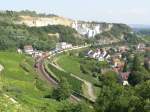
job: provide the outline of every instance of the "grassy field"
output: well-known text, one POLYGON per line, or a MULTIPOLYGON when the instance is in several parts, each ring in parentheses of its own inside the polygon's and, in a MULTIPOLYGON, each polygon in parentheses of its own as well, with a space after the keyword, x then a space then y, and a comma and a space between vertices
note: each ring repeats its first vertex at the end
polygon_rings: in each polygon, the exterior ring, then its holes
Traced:
POLYGON ((66 55, 61 55, 57 57, 56 58, 56 63, 61 67, 68 72, 72 73, 78 76, 83 79, 84 79, 94 84, 95 83, 97 83, 97 79, 92 76, 87 74, 83 74, 81 70, 80 69, 80 61, 85 60, 83 59, 78 57, 66 55))
POLYGON ((23 105, 22 108, 28 108, 25 112, 31 111, 34 112, 42 112, 45 110, 51 112, 56 112, 56 110, 60 104, 60 103, 52 99, 47 99, 43 97, 46 95, 47 95, 51 94, 52 88, 50 87, 44 82, 39 79, 38 76, 33 67, 33 59, 29 57, 23 55, 19 55, 15 53, 1 52, 0 53, 0 65, 1 63, 4 67, 4 69, 0 75, 0 86, 1 86, 0 90, 0 94, 6 94, 13 98, 14 99, 21 105, 23 105))

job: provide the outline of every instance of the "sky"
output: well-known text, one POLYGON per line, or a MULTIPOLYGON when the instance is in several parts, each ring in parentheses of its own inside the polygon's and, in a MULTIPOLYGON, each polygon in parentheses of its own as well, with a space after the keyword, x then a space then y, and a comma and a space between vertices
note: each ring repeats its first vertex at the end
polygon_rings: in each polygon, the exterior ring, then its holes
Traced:
POLYGON ((36 11, 40 13, 51 13, 62 16, 67 17, 73 19, 82 20, 93 21, 117 23, 136 24, 141 24, 150 25, 150 0, 1 0, 0 3, 0 10, 16 10, 14 11, 24 10, 29 9, 27 10, 32 10, 36 11))

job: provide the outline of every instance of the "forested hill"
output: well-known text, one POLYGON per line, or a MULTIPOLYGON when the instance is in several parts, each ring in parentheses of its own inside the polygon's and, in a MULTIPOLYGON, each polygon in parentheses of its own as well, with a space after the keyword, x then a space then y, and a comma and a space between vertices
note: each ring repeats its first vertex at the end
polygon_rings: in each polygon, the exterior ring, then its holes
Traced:
POLYGON ((20 47, 18 48, 23 48, 23 46, 29 44, 33 45, 34 48, 41 50, 49 50, 54 48, 56 43, 59 42, 63 41, 74 44, 75 45, 84 43, 85 39, 82 38, 75 30, 68 27, 63 26, 59 25, 55 26, 50 26, 35 28, 37 27, 28 27, 24 25, 20 25, 10 24, 2 22, 0 22, 0 49, 3 50, 11 48, 15 48, 20 47), (56 34, 58 33, 59 35, 57 36, 56 34))
MULTIPOLYGON (((29 44, 33 45, 33 47, 39 50, 49 50, 55 48, 56 43, 59 42, 66 42, 71 43, 74 45, 78 45, 86 43, 94 42, 102 44, 109 44, 111 38, 111 42, 118 42, 122 41, 131 40, 132 39, 125 39, 130 37, 134 38, 132 40, 136 39, 135 35, 131 34, 132 30, 127 25, 121 24, 113 24, 112 27, 109 27, 109 24, 105 23, 99 23, 87 22, 79 23, 79 26, 82 26, 87 25, 87 28, 91 28, 91 29, 95 26, 91 26, 94 25, 101 24, 102 28, 99 30, 103 31, 101 32, 92 38, 87 38, 86 35, 83 35, 76 30, 75 28, 70 28, 72 27, 68 25, 74 20, 72 20, 57 16, 53 14, 48 15, 44 14, 37 14, 36 12, 32 11, 22 11, 18 12, 12 11, 1 11, 0 14, 0 50, 23 48, 23 46, 29 44), (26 17, 41 18, 37 20, 42 21, 44 17, 44 21, 48 22, 48 24, 51 19, 53 24, 49 25, 50 24, 46 25, 45 24, 39 27, 34 26, 30 27, 28 25, 17 23, 21 21, 21 17, 26 17)), ((35 21, 31 21, 31 23, 33 22, 35 21)), ((30 19, 32 18, 27 18, 30 19)))

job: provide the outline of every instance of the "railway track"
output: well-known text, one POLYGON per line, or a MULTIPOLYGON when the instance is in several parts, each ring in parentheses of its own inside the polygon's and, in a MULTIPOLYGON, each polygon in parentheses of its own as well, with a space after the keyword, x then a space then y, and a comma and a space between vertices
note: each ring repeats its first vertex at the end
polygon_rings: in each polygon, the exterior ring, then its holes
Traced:
MULTIPOLYGON (((48 73, 45 69, 43 63, 44 65, 44 60, 49 56, 44 56, 46 57, 42 57, 37 61, 36 66, 36 68, 39 74, 44 80, 48 82, 48 84, 52 85, 54 88, 57 88, 58 84, 59 85, 58 81, 54 80, 51 76, 52 75, 48 73)), ((70 100, 74 101, 78 101, 76 102, 80 101, 80 98, 76 97, 75 95, 71 95, 70 98, 70 100)))

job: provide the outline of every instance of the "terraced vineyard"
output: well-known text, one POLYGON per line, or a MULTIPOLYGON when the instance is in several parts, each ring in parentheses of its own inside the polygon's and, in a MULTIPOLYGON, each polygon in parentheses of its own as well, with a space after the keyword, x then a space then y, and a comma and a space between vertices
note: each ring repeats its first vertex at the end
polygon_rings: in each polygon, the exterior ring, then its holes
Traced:
POLYGON ((24 55, 20 55, 16 53, 2 52, 0 52, 0 65, 1 63, 4 67, 4 69, 0 74, 0 96, 1 94, 0 106, 4 107, 3 108, 0 108, 2 112, 8 110, 6 111, 14 112, 18 111, 25 112, 44 112, 42 111, 51 112, 56 112, 56 111, 61 103, 51 99, 43 98, 47 95, 50 95, 52 90, 53 89, 44 82, 38 78, 38 76, 33 67, 33 59, 29 57, 24 55), (17 107, 16 106, 11 100, 13 99, 14 102, 16 102, 18 103, 16 104, 21 106, 17 107), (5 101, 6 106, 7 104, 6 108, 4 108, 5 106, 1 105, 2 103, 3 105, 5 101), (5 98, 5 96, 11 97, 9 98, 5 98))
MULTIPOLYGON (((80 63, 81 61, 85 61, 89 59, 80 58, 75 56, 63 55, 61 55, 55 58, 58 58, 56 59, 56 63, 65 70, 69 72, 70 73, 72 73, 80 77, 81 78, 93 83, 93 84, 98 82, 98 80, 91 75, 93 73, 86 74, 82 73, 81 69, 80 68, 80 63)), ((90 63, 86 65, 89 66, 89 69, 91 65, 92 67, 92 63, 90 63)), ((97 61, 91 60, 95 62, 97 61)), ((89 62, 91 62, 90 59, 89 62)))
POLYGON ((49 65, 47 65, 49 70, 47 71, 51 72, 50 71, 57 76, 52 76, 54 77, 58 77, 55 79, 60 80, 60 78, 65 77, 68 81, 72 87, 72 90, 76 91, 74 92, 82 93, 81 89, 82 91, 82 82, 79 80, 71 76, 70 73, 69 73, 59 70, 55 67, 49 63, 46 63, 49 65))

